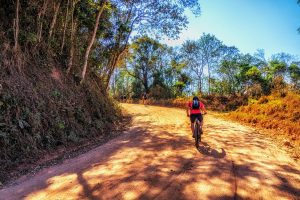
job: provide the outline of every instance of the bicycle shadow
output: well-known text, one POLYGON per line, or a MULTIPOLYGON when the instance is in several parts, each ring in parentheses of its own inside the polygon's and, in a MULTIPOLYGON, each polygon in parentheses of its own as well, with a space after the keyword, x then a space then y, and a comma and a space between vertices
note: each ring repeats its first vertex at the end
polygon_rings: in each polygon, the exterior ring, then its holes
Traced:
POLYGON ((197 149, 201 154, 212 157, 220 159, 218 158, 224 158, 226 155, 226 151, 222 148, 221 147, 221 152, 219 152, 215 149, 211 147, 208 143, 204 142, 201 142, 198 148, 197 149))

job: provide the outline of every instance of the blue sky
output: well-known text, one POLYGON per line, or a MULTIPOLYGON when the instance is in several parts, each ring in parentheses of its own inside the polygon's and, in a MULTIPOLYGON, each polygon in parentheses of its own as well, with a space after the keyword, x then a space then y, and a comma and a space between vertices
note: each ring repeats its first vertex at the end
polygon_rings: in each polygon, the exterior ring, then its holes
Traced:
POLYGON ((187 14, 190 22, 187 30, 183 31, 178 40, 165 40, 166 43, 172 46, 180 45, 187 39, 197 39, 201 36, 203 32, 213 34, 227 45, 233 45, 240 49, 241 53, 253 53, 258 49, 264 49, 267 57, 269 57, 273 54, 281 52, 289 53, 300 57, 300 35, 297 31, 297 28, 300 27, 300 7, 297 3, 297 0, 200 0, 200 3, 202 12, 200 17, 195 17, 189 11, 187 14))

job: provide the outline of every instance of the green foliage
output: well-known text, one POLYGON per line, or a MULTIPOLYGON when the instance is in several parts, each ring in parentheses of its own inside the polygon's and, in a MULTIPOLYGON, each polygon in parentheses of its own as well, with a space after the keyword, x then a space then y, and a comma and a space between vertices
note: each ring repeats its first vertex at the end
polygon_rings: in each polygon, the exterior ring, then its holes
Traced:
POLYGON ((34 33, 29 32, 28 34, 27 32, 25 36, 24 34, 24 41, 21 42, 28 43, 34 44, 38 42, 38 36, 34 33))
POLYGON ((300 87, 300 68, 296 63, 295 65, 294 63, 290 65, 288 69, 289 73, 289 75, 294 86, 295 87, 299 89, 300 87))
POLYGON ((169 98, 182 95, 185 89, 189 83, 190 79, 183 70, 186 66, 179 58, 176 50, 161 44, 157 41, 146 36, 136 38, 130 47, 129 51, 130 53, 124 67, 118 75, 114 84, 118 85, 113 92, 114 94, 125 95, 128 97, 141 98, 143 94, 150 94, 151 97, 156 98, 169 98))
POLYGON ((62 121, 58 121, 57 124, 57 128, 61 130, 65 129, 65 123, 62 121))
POLYGON ((211 93, 211 87, 212 73, 216 68, 221 58, 224 53, 225 48, 221 41, 217 39, 214 35, 204 33, 198 40, 194 41, 189 40, 185 42, 182 46, 182 59, 186 64, 190 71, 193 78, 197 80, 198 90, 201 93, 203 89, 204 69, 206 68, 208 72, 208 92, 211 93))
POLYGON ((52 92, 52 96, 56 98, 61 98, 62 96, 61 92, 57 90, 55 90, 52 92))
POLYGON ((248 80, 259 82, 262 78, 260 70, 255 66, 252 66, 245 74, 248 80))
POLYGON ((281 61, 281 62, 277 60, 272 60, 270 63, 270 67, 273 75, 274 74, 276 76, 278 76, 283 75, 286 71, 287 67, 286 63, 285 63, 281 61))
MULTIPOLYGON (((129 85, 127 83, 126 90, 123 86, 124 91, 131 91, 126 94, 128 98, 132 97, 136 98, 140 98, 145 92, 149 94, 149 90, 156 98, 166 98, 166 93, 169 98, 187 95, 191 95, 194 93, 204 94, 209 93, 220 95, 233 95, 242 94, 256 99, 264 95, 278 92, 279 95, 284 96, 289 88, 299 90, 299 66, 295 56, 285 53, 274 54, 268 62, 262 49, 258 50, 254 55, 248 54, 241 54, 237 48, 233 46, 226 46, 212 34, 203 34, 199 40, 189 40, 184 43, 181 48, 169 48, 146 36, 138 38, 132 43, 130 53, 124 64, 132 78, 129 85), (157 88, 157 92, 152 88, 157 88), (162 92, 165 88, 167 90, 162 92)), ((122 86, 122 81, 118 83, 122 86)))

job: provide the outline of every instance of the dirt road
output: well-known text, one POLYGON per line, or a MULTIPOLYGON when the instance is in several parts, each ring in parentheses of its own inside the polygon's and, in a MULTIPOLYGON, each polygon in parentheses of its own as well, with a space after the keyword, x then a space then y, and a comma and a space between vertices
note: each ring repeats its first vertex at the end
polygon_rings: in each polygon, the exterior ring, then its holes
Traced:
POLYGON ((199 149, 195 148, 190 132, 185 111, 178 109, 126 104, 122 104, 123 108, 133 115, 133 124, 129 131, 105 144, 85 154, 73 159, 66 160, 63 164, 42 170, 33 177, 24 177, 18 180, 17 185, 2 189, 0 193, 0 199, 26 199, 31 200, 52 199, 56 200, 67 199, 199 199, 300 199, 300 165, 294 161, 284 152, 279 149, 269 140, 250 129, 236 123, 229 122, 206 115, 205 120, 203 143, 199 149))

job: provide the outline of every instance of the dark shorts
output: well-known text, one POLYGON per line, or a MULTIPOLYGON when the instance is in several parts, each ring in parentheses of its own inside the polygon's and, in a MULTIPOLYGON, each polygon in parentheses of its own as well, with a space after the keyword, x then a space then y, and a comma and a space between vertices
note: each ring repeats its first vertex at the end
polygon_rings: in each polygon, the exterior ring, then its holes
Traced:
POLYGON ((191 114, 190 117, 191 123, 194 123, 196 119, 197 118, 200 122, 204 119, 203 118, 202 114, 191 114))

